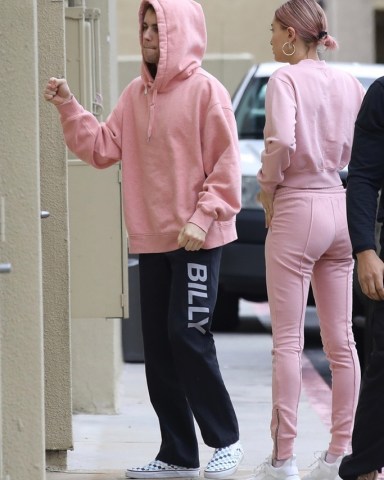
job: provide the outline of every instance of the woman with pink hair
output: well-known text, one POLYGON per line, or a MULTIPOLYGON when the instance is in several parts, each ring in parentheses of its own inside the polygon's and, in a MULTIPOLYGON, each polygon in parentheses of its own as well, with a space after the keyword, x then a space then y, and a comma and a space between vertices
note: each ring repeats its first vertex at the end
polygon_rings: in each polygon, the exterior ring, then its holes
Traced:
POLYGON ((352 331, 352 289, 353 259, 347 224, 345 191, 338 173, 349 163, 355 122, 365 92, 358 80, 348 73, 332 67, 318 57, 320 49, 337 49, 336 40, 329 34, 325 12, 315 0, 290 0, 277 9, 271 27, 271 46, 276 61, 286 63, 270 77, 266 95, 266 122, 264 132, 265 149, 262 155, 262 166, 257 176, 261 186, 260 199, 265 210, 268 231, 265 250, 267 286, 271 315, 273 342, 272 416, 271 431, 273 450, 271 458, 257 470, 256 480, 300 480, 294 452, 294 441, 297 434, 297 414, 302 381, 302 368, 301 359, 304 343, 304 320, 309 288, 311 283, 316 303, 323 345, 332 373, 332 426, 329 446, 319 457, 315 468, 306 476, 306 480, 334 480, 338 478, 338 469, 343 456, 349 448, 360 383, 360 367, 352 331))

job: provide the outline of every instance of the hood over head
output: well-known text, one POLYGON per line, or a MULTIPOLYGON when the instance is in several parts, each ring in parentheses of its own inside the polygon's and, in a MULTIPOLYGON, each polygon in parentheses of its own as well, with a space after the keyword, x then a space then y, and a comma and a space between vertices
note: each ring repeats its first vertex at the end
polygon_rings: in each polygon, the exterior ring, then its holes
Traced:
POLYGON ((200 67, 205 52, 207 40, 206 27, 204 15, 201 5, 193 0, 142 0, 139 11, 140 43, 142 47, 142 26, 144 15, 148 5, 152 5, 156 13, 158 29, 160 56, 155 80, 153 79, 144 61, 142 65, 142 78, 146 85, 154 83, 158 92, 167 88, 173 80, 182 80, 189 77, 197 67, 200 67))

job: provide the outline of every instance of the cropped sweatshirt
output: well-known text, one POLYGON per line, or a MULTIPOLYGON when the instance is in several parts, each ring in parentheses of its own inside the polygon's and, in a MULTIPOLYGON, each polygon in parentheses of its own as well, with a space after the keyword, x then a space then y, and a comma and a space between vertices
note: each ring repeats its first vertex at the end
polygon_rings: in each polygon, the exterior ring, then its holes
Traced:
POLYGON ((266 122, 264 132, 265 149, 262 153, 262 166, 258 173, 258 179, 263 190, 273 194, 278 185, 296 188, 323 188, 341 185, 339 173, 350 161, 354 125, 365 91, 359 81, 350 74, 328 65, 323 61, 307 59, 296 64, 284 66, 274 72, 268 82, 266 96, 266 122))
MULTIPOLYGON (((141 76, 133 80, 122 93, 117 104, 105 122, 101 123, 80 105, 74 97, 58 107, 67 146, 79 158, 97 168, 105 168, 121 160, 124 216, 129 238, 130 253, 160 253, 178 249, 177 236, 187 221, 196 224, 207 233, 204 248, 208 249, 221 246, 236 239, 235 215, 240 210, 241 196, 241 174, 236 124, 229 94, 220 82, 200 67, 206 46, 206 31, 204 15, 200 4, 192 0, 150 0, 156 12, 159 34, 160 56, 156 76, 152 77, 146 63, 142 63, 141 76)), ((139 25, 141 25, 147 1, 142 1, 139 12, 139 25)))

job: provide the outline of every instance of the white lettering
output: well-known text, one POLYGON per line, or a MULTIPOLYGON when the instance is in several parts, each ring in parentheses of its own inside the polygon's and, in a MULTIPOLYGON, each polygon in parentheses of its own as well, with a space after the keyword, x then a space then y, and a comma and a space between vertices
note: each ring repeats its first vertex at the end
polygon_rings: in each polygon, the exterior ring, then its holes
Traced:
POLYGON ((189 290, 188 291, 188 302, 191 306, 193 303, 193 298, 194 296, 199 297, 207 298, 208 297, 207 293, 197 291, 189 290))
POLYGON ((207 317, 205 318, 199 322, 192 323, 188 323, 188 328, 195 328, 205 335, 206 331, 203 327, 201 326, 207 324, 209 320, 209 317, 207 317))
POLYGON ((193 314, 196 313, 200 313, 204 312, 205 313, 209 313, 209 309, 206 307, 188 307, 188 318, 189 320, 193 320, 193 314))
POLYGON ((191 323, 188 323, 188 328, 195 328, 205 335, 206 331, 202 326, 207 324, 209 322, 209 307, 204 307, 194 306, 194 301, 196 297, 203 298, 208 298, 208 289, 206 284, 208 276, 207 271, 207 266, 194 263, 187 263, 188 274, 188 278, 190 281, 188 284, 188 319, 191 323), (208 316, 202 320, 198 321, 199 320, 194 321, 194 314, 203 313, 208 314, 208 316))
POLYGON ((205 282, 207 281, 207 267, 204 265, 197 264, 193 263, 188 263, 188 276, 191 281, 196 282, 198 281, 205 282))
POLYGON ((203 284, 193 283, 188 283, 188 288, 192 288, 196 289, 205 290, 205 291, 207 290, 207 286, 203 284))

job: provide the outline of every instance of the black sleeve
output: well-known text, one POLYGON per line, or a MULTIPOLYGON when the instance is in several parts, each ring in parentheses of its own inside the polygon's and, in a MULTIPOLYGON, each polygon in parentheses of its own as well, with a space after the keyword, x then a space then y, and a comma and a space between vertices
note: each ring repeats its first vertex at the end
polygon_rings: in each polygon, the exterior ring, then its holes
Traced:
POLYGON ((347 211, 349 231, 354 253, 369 249, 376 249, 375 236, 375 227, 378 195, 384 181, 384 76, 374 82, 367 91, 357 118, 355 125, 354 137, 350 164, 348 169, 347 188, 347 211))

